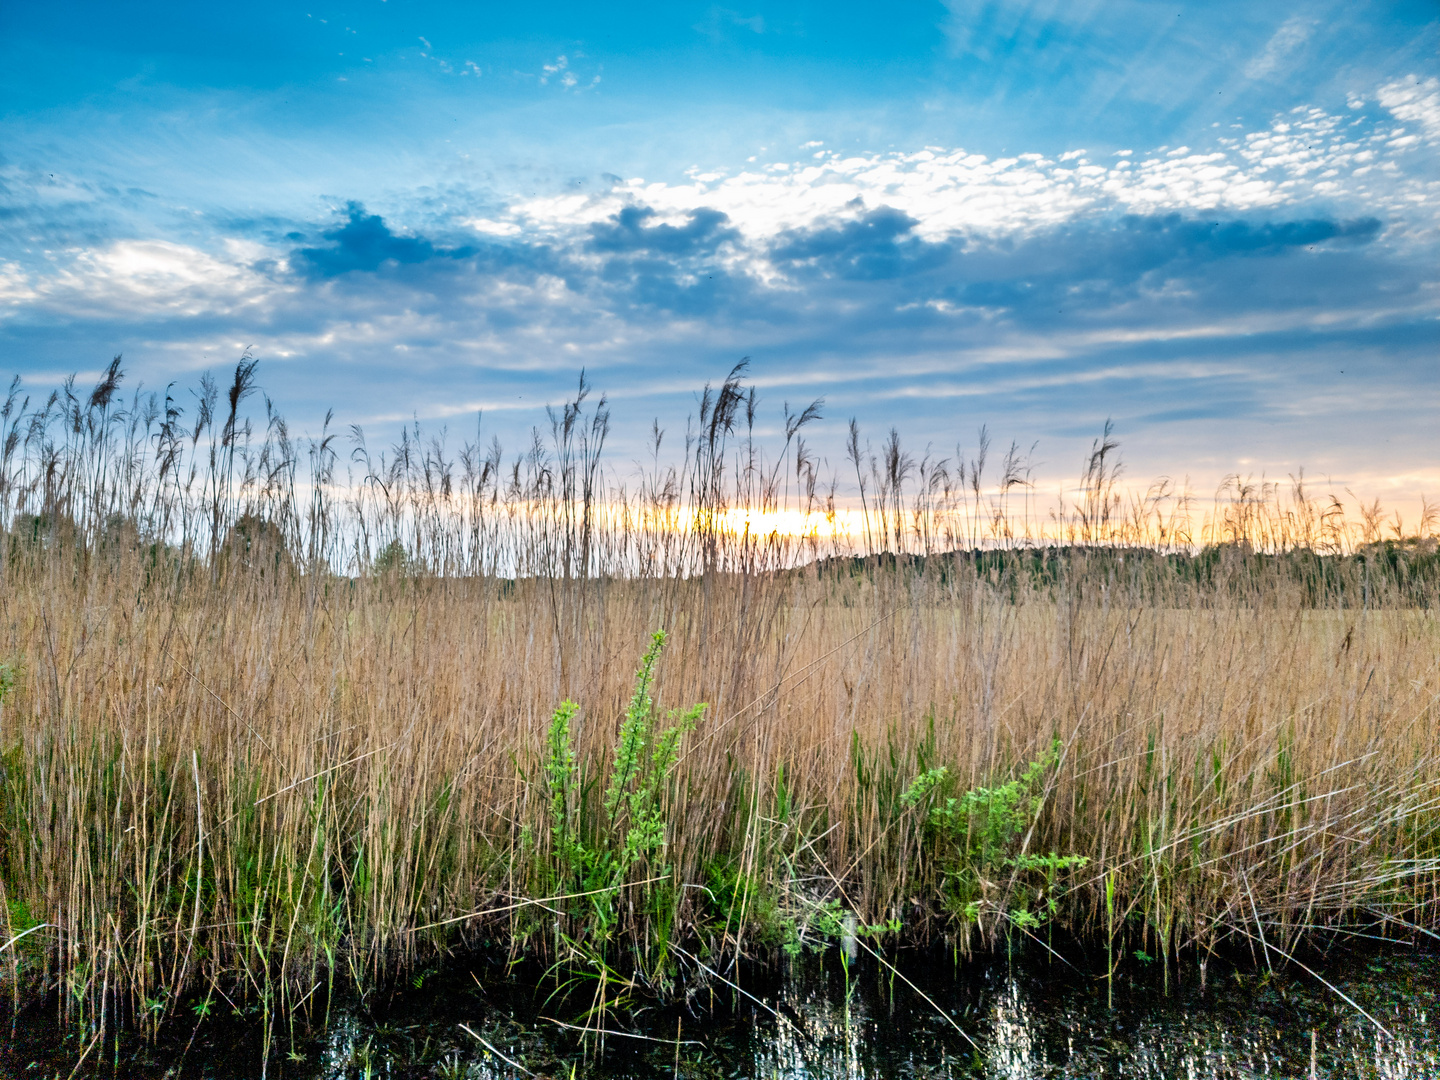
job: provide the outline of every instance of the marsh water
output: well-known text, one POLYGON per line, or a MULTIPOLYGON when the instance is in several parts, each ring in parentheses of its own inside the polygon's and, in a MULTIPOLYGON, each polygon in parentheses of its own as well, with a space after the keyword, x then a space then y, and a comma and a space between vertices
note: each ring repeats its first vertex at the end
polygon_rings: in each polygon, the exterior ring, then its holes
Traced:
POLYGON ((500 960, 453 963, 363 1001, 334 996, 309 1019, 272 1030, 268 1055, 262 1025, 242 1007, 153 1043, 58 1034, 48 1009, 27 1009, 7 1017, 0 1066, 4 1076, 65 1077, 80 1063, 75 1075, 130 1077, 280 1077, 307 1080, 431 1077, 479 1080, 519 1077, 672 1078, 1140 1078, 1187 1080, 1264 1077, 1440 1078, 1440 953, 1389 947, 1337 952, 1274 972, 1248 963, 1209 962, 1204 979, 1194 961, 1162 972, 1156 963, 1133 959, 1109 985, 1103 970, 1052 959, 1001 957, 955 963, 947 953, 902 957, 896 973, 864 958, 844 965, 838 952, 799 960, 784 976, 739 973, 738 988, 713 981, 680 1006, 611 1012, 603 1040, 576 1030, 598 1022, 585 1014, 594 987, 577 987, 566 997, 550 982, 508 974, 500 960))

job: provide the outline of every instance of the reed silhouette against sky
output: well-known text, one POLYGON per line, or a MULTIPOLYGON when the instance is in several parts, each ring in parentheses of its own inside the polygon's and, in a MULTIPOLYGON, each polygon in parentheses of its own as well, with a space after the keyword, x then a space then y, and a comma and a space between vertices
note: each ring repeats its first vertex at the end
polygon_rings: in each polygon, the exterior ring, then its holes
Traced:
POLYGON ((1237 945, 1278 961, 1327 930, 1420 934, 1435 926, 1437 756, 1435 622, 1440 583, 1433 514, 1409 534, 1298 491, 1232 492, 1200 539, 1117 481, 1114 444, 1101 440, 1080 466, 1082 498, 1053 519, 1069 531, 1062 546, 1035 546, 1012 529, 1027 496, 1001 474, 965 496, 921 491, 898 440, 878 453, 860 534, 764 533, 742 523, 824 492, 801 449, 803 411, 770 446, 754 439, 742 371, 701 391, 683 472, 666 466, 623 485, 607 476, 605 400, 581 392, 514 458, 409 439, 379 456, 358 439, 293 440, 243 362, 227 385, 201 385, 194 415, 160 399, 120 397, 121 367, 30 412, 12 400, 3 435, 3 864, 8 980, 19 994, 66 986, 62 1010, 77 1023, 157 1025, 196 995, 257 1001, 269 1026, 302 1008, 318 979, 369 985, 446 951, 496 941, 618 994, 661 994, 744 957, 773 960, 859 933, 876 948, 944 939, 960 950, 1072 934, 1122 958, 1137 948, 1169 963, 1237 945))

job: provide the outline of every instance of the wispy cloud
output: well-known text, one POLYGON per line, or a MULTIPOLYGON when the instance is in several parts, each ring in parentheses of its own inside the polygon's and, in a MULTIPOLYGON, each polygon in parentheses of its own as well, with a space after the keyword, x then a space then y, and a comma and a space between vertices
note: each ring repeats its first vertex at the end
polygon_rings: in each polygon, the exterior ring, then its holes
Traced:
POLYGON ((1256 79, 1274 75, 1308 42, 1316 26, 1316 20, 1304 15, 1295 15, 1285 21, 1268 41, 1263 51, 1246 65, 1244 73, 1247 78, 1256 79))
POLYGON ((0 303, 7 303, 11 317, 25 316, 29 307, 76 319, 97 319, 120 323, 153 318, 186 319, 201 316, 245 317, 248 309, 293 286, 257 271, 251 263, 264 257, 263 249, 252 243, 232 240, 220 256, 189 246, 161 240, 125 240, 95 248, 54 253, 44 272, 26 272, 12 262, 0 274, 0 303))
POLYGON ((767 27, 766 18, 760 14, 746 15, 734 10, 718 6, 711 6, 703 20, 694 25, 693 29, 715 44, 725 41, 737 31, 754 35, 765 34, 767 27))
POLYGON ((567 91, 573 90, 578 93, 595 88, 601 81, 601 75, 598 69, 583 75, 573 66, 570 55, 560 54, 553 61, 543 65, 538 81, 541 86, 548 85, 552 82, 567 91))

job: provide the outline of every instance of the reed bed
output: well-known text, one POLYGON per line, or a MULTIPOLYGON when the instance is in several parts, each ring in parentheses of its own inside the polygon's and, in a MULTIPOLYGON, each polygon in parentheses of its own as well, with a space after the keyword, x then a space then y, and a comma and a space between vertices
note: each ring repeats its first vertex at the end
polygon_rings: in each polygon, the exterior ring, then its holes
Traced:
POLYGON ((742 369, 706 393, 671 466, 658 433, 653 468, 622 480, 603 467, 609 412, 584 387, 516 459, 476 442, 454 454, 414 432, 373 457, 360 431, 295 441, 267 401, 263 428, 244 419, 256 369, 244 360, 226 394, 206 382, 194 398, 120 396, 118 360, 97 387, 34 407, 15 391, 0 417, 0 544, 0 891, 6 979, 17 998, 56 991, 68 1018, 100 1031, 135 1022, 154 1029, 179 1010, 259 1003, 269 1023, 302 1008, 338 977, 363 989, 451 951, 488 945, 543 960, 605 1002, 726 977, 738 956, 778 957, 811 947, 944 939, 958 950, 1077 934, 1123 956, 1200 956, 1236 943, 1277 964, 1313 932, 1423 935, 1440 922, 1440 580, 1431 514, 1408 532, 1373 503, 1355 515, 1303 488, 1231 483, 1207 510, 1163 484, 1133 495, 1122 485, 1108 431, 1084 464, 1074 497, 1042 510, 1015 452, 987 479, 984 448, 967 458, 912 460, 895 436, 872 452, 852 428, 850 463, 861 531, 833 529, 844 503, 803 442, 813 408, 790 413, 775 446, 762 447, 742 369))

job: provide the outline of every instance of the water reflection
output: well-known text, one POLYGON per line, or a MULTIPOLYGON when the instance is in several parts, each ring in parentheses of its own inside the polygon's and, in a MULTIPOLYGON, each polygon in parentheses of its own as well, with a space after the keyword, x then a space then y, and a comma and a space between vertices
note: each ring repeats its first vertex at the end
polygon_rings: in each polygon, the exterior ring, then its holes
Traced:
MULTIPOLYGON (((618 1029, 600 1045, 554 1023, 584 1020, 542 989, 500 979, 494 970, 437 974, 420 988, 365 1006, 335 1002, 309 1035, 299 1029, 278 1039, 265 1076, 298 1080, 368 1080, 379 1077, 508 1080, 529 1075, 558 1078, 841 1080, 916 1078, 1215 1080, 1310 1077, 1315 1076, 1397 1080, 1440 1076, 1440 1038, 1432 1022, 1440 989, 1440 955, 1391 952, 1330 960, 1325 976, 1388 1030, 1388 1035, 1304 972, 1257 975, 1236 969, 1212 975, 1203 988, 1192 969, 1132 972, 1113 987, 1113 1009, 1104 980, 1058 964, 914 962, 902 965, 903 978, 863 962, 843 973, 836 962, 813 958, 782 982, 745 984, 763 1006, 737 993, 686 1011, 652 1011, 608 1021, 618 1029)), ((261 1039, 250 1021, 234 1020, 207 1029, 183 1054, 166 1045, 137 1049, 117 1074, 140 1078, 260 1076, 261 1039)), ((16 1024, 8 1045, 0 1039, 0 1075, 66 1075, 74 1060, 35 1024, 16 1024)))
POLYGON ((1440 1043, 1431 1021, 1440 980, 1437 957, 1390 957, 1337 966, 1330 979, 1389 1030, 1388 1035, 1327 989, 1300 973, 1256 976, 1234 971, 1203 989, 1197 984, 1165 987, 1150 979, 1131 980, 1117 990, 1111 1010, 1102 981, 1052 969, 984 968, 961 973, 945 993, 933 977, 926 993, 965 1028, 973 1047, 917 996, 881 986, 845 998, 794 985, 780 995, 802 1016, 809 1039, 783 1025, 755 1039, 738 1075, 785 1078, 838 1078, 976 1076, 1005 1080, 1041 1078, 1134 1078, 1140 1080, 1225 1080, 1308 1077, 1313 1064, 1317 1077, 1440 1078, 1440 1043))

